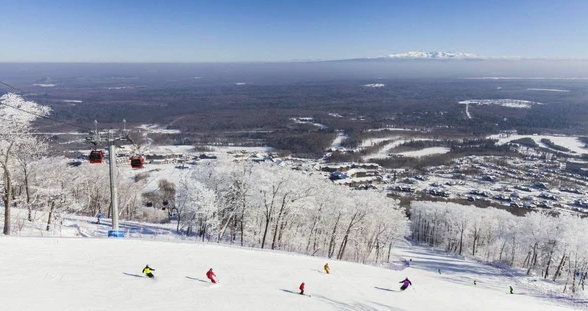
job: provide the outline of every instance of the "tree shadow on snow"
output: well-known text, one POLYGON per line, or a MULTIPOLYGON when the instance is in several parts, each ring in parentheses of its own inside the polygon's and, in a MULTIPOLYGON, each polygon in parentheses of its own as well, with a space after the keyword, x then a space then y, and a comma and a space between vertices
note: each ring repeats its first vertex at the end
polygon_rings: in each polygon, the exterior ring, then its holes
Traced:
POLYGON ((374 288, 379 290, 391 292, 395 292, 397 291, 387 288, 385 288, 374 286, 374 288))
POLYGON ((571 305, 584 304, 588 304, 588 300, 586 299, 570 297, 565 296, 551 293, 529 292, 515 292, 512 294, 506 292, 506 294, 521 296, 527 296, 537 298, 539 299, 554 300, 567 304, 571 305))
POLYGON ((124 275, 130 276, 138 278, 143 278, 143 276, 141 275, 134 274, 123 272, 124 275))
POLYGON ((205 283, 210 283, 212 282, 208 281, 201 279, 196 278, 188 276, 185 277, 188 279, 198 281, 205 283))

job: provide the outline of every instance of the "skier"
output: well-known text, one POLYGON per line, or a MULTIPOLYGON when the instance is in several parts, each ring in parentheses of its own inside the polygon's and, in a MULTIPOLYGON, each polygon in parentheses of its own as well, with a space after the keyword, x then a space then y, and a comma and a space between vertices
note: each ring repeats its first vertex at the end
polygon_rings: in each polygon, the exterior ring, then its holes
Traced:
POLYGON ((305 284, 303 281, 299 287, 300 291, 301 296, 302 295, 304 295, 304 293, 305 284))
POLYGON ((100 224, 100 221, 102 217, 102 215, 99 211, 98 213, 97 216, 97 224, 100 224))
POLYGON ((211 282, 215 284, 217 283, 215 279, 212 277, 216 277, 216 275, 214 273, 212 268, 210 268, 206 274, 206 276, 211 282))
POLYGON ((400 288, 401 290, 405 290, 409 285, 412 285, 411 281, 407 278, 406 278, 402 281, 398 283, 403 283, 403 284, 400 288))
POLYGON ((438 273, 441 274, 441 269, 438 269, 438 273))
POLYGON ((151 272, 151 271, 155 271, 155 269, 151 268, 147 265, 146 265, 144 269, 143 268, 142 273, 144 273, 150 278, 154 278, 154 276, 151 272))
POLYGON ((477 285, 477 283, 475 279, 473 282, 474 285, 477 285))
POLYGON ((513 294, 513 287, 511 286, 509 286, 510 292, 510 294, 513 294))
POLYGON ((330 269, 328 265, 328 264, 327 262, 324 266, 324 271, 325 269, 326 274, 330 274, 330 269))

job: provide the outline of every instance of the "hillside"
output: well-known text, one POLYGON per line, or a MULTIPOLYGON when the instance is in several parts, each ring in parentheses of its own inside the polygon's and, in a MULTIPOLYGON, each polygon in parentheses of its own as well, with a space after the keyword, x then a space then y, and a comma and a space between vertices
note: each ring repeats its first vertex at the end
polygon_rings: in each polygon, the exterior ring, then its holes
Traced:
POLYGON ((280 252, 254 250, 208 244, 163 242, 127 239, 41 238, 1 237, 0 242, 4 255, 0 261, 3 271, 0 275, 1 310, 173 310, 177 309, 204 310, 450 310, 564 310, 572 308, 570 300, 555 300, 518 284, 500 269, 435 253, 424 248, 403 246, 394 250, 394 259, 412 258, 411 267, 404 269, 395 264, 389 269, 280 252), (210 285, 203 274, 212 266, 220 280, 219 285, 210 285), (145 263, 154 268, 156 279, 152 280, 140 275, 145 263), (414 285, 402 293, 399 289, 399 281, 409 276, 414 285), (308 297, 300 296, 297 292, 298 285, 304 280, 308 297), (321 269, 327 260, 333 273, 327 276, 321 269), (514 285, 515 295, 508 295, 508 285, 514 285), (478 285, 472 285, 475 278, 478 285))

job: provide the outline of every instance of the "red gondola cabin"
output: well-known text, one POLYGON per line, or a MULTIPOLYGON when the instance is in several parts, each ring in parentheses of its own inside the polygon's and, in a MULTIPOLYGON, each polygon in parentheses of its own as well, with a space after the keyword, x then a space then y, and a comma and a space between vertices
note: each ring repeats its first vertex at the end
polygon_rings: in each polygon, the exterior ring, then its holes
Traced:
POLYGON ((138 169, 143 168, 143 164, 144 160, 142 156, 132 156, 130 160, 131 167, 134 169, 138 169))
POLYGON ((89 162, 92 164, 99 164, 103 163, 103 160, 104 156, 102 151, 100 150, 92 150, 90 153, 89 158, 89 162))

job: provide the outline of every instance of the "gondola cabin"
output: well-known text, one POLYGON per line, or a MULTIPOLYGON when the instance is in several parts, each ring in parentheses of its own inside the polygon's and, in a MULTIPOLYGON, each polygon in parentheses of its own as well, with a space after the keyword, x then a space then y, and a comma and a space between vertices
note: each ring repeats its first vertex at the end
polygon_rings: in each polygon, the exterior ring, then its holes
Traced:
POLYGON ((144 160, 142 156, 132 156, 130 160, 131 167, 134 169, 138 169, 143 168, 143 166, 144 160))
POLYGON ((90 153, 89 158, 89 162, 92 164, 99 164, 103 163, 103 160, 104 156, 102 151, 100 150, 92 150, 90 153))

